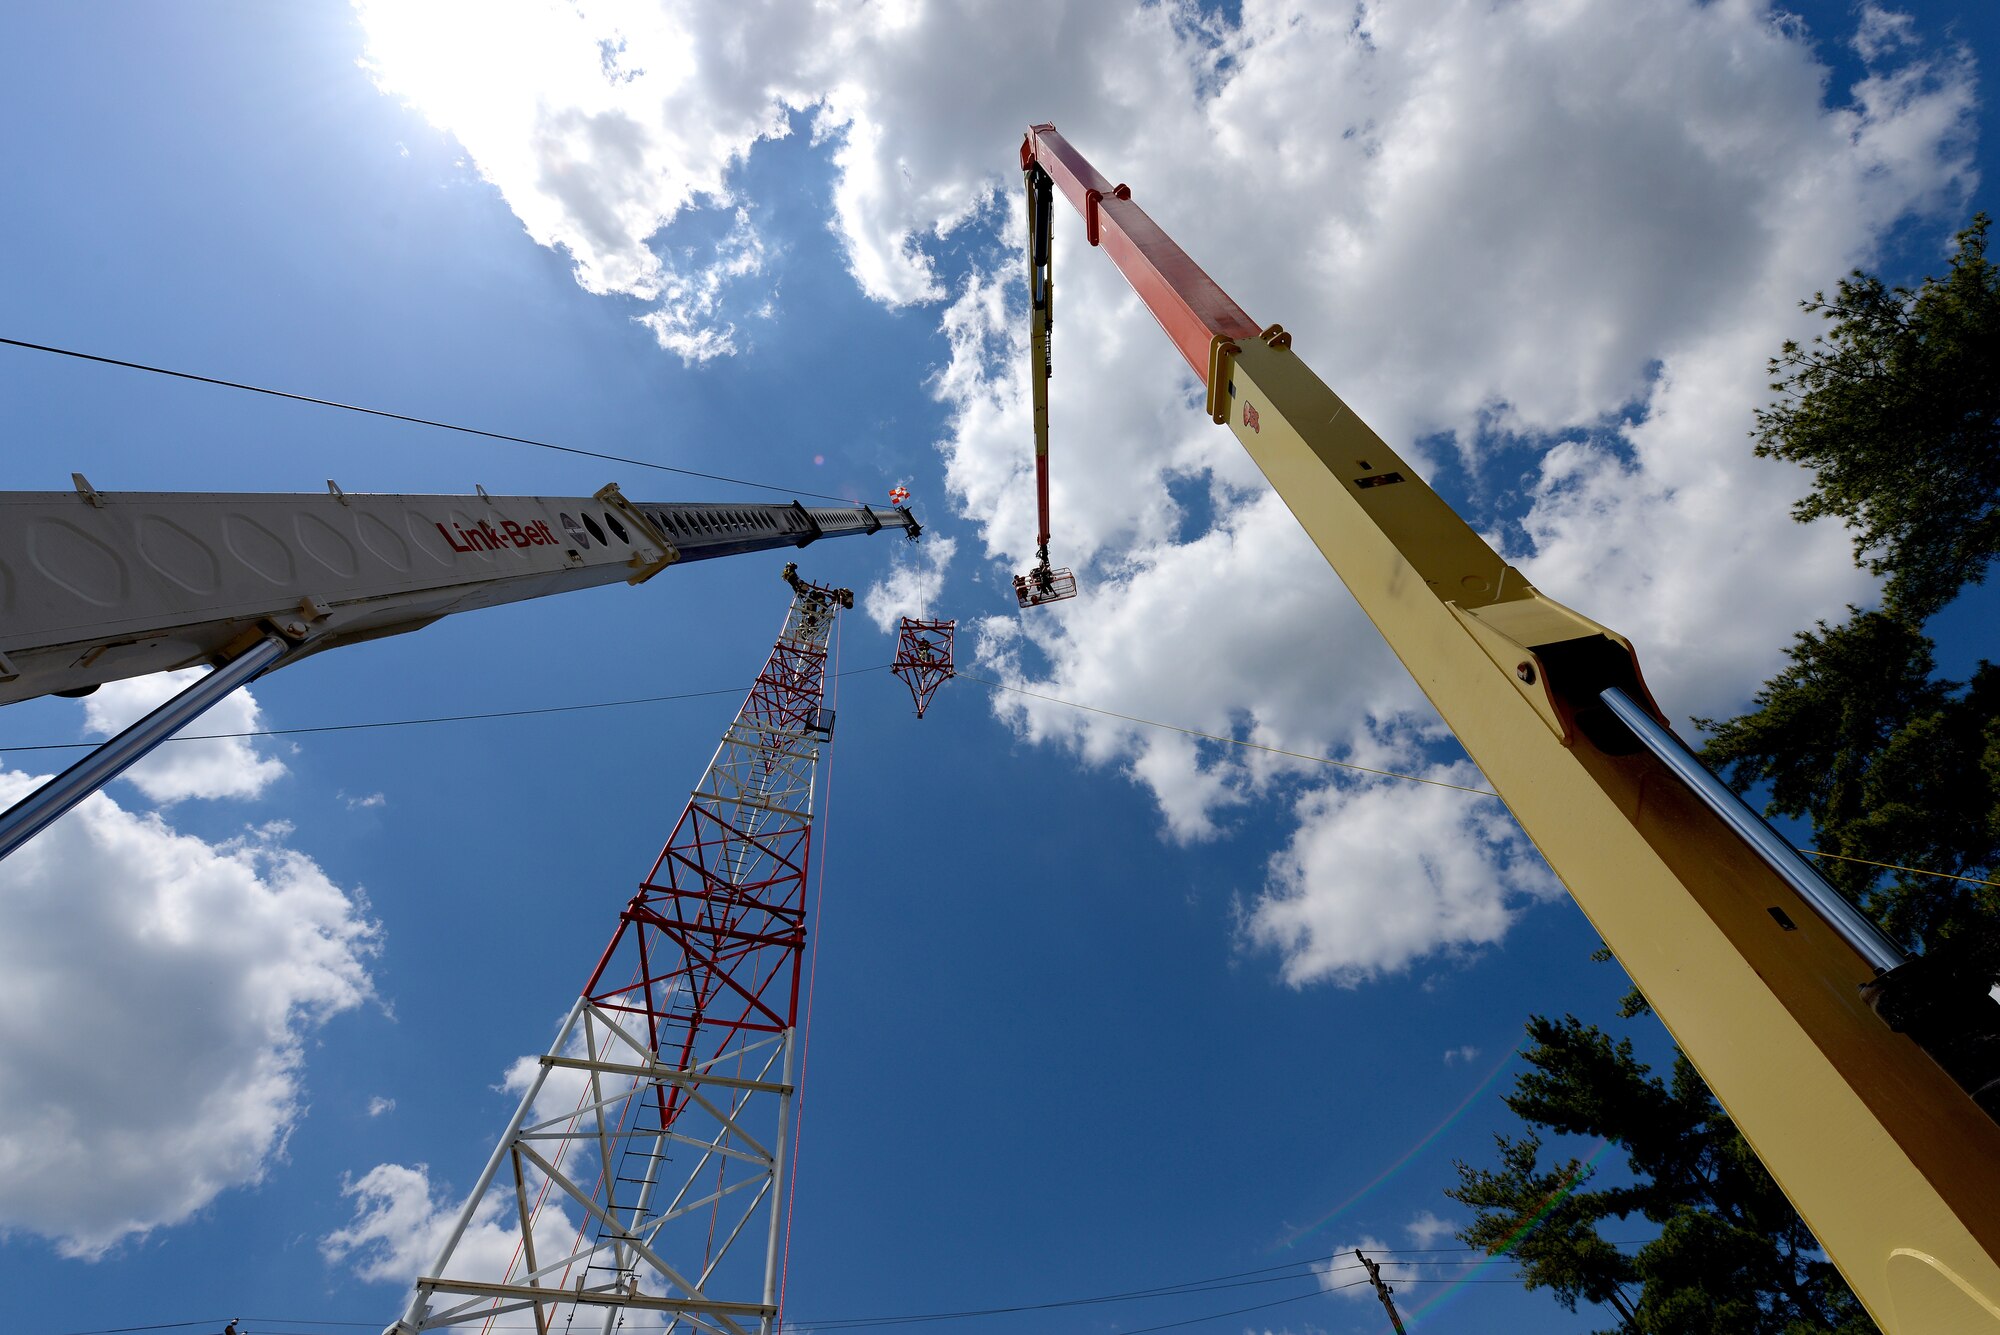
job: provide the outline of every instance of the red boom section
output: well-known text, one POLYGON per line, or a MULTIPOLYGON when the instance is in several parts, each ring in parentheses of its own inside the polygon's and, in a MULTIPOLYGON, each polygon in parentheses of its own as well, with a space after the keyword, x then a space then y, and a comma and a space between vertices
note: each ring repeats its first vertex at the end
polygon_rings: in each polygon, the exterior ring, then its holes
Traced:
POLYGON ((1089 242, 1104 249, 1131 284, 1204 385, 1208 383, 1214 340, 1256 339, 1261 329, 1130 197, 1129 187, 1108 181, 1048 123, 1030 127, 1021 149, 1022 167, 1038 163, 1084 217, 1089 242))

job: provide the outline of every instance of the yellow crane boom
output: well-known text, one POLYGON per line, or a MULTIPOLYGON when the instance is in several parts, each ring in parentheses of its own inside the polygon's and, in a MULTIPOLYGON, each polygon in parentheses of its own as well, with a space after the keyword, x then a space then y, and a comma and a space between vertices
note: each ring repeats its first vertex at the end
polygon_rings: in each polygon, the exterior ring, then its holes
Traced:
POLYGON ((1891 1335, 2000 1331, 2000 1070, 2000 1004, 1932 960, 1906 958, 1719 783, 1674 736, 1645 688, 1629 642, 1541 593, 1509 565, 1295 354, 1281 326, 1260 327, 1132 201, 1130 190, 1103 177, 1050 125, 1035 125, 1020 150, 1031 196, 1044 177, 1084 215, 1089 243, 1109 253, 1206 387, 1209 415, 1234 433, 1478 764, 1760 1156, 1880 1327, 1891 1335))

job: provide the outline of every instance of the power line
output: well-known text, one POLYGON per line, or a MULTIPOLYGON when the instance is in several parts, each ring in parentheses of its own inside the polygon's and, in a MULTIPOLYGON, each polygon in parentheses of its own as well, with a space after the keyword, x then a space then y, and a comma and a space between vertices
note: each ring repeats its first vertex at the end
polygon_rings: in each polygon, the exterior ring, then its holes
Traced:
MULTIPOLYGON (((1262 1284, 1294 1281, 1308 1276, 1295 1273, 1275 1274, 1271 1271, 1296 1271, 1300 1266, 1313 1267, 1333 1258, 1324 1257, 1164 1286, 1066 1299, 984 1308, 921 1313, 809 1319, 799 1318, 797 1323, 817 1329, 843 1329, 862 1326, 917 1324, 1132 1301, 1158 1297, 1180 1296, 1262 1284)), ((1354 1267, 1340 1266, 1319 1273, 1354 1267)))
MULTIPOLYGON (((177 735, 166 740, 171 743, 382 729, 456 722, 500 719, 605 709, 726 695, 741 695, 748 689, 746 685, 702 691, 555 706, 514 709, 466 714, 242 731, 218 734, 177 735)), ((101 744, 96 742, 0 746, 0 753, 93 748, 101 744)), ((886 670, 890 665, 883 664, 834 674, 840 676, 886 670)))
MULTIPOLYGON (((742 693, 744 686, 703 691, 556 706, 514 709, 466 714, 204 734, 178 735, 166 740, 171 743, 344 732, 523 717, 624 707, 742 693)), ((1483 796, 1499 796, 1492 791, 1292 751, 1091 706, 961 672, 956 677, 1066 707, 1244 748, 1377 776, 1440 787, 1483 796)), ((2000 888, 2000 881, 1966 876, 1801 848, 1800 854, 1857 863, 1914 874, 2000 888)), ((13 745, 0 744, 0 754, 93 749, 99 742, 74 742, 13 745)), ((844 676, 885 670, 894 665, 882 664, 832 674, 844 676)))
POLYGON ((263 395, 569 454, 772 492, 830 500, 846 505, 856 504, 852 498, 679 467, 421 417, 76 350, 0 336, 0 345, 4 345, 263 395))
MULTIPOLYGON (((589 711, 742 693, 747 687, 729 687, 703 691, 556 706, 525 708, 464 714, 176 736, 166 740, 173 743, 346 732, 589 711)), ((958 671, 957 677, 1066 707, 1244 748, 1377 776, 1430 785, 1483 796, 1499 796, 1492 791, 1292 751, 1091 706, 958 671)), ((1801 848, 1794 850, 1809 856, 1853 862, 1902 872, 2000 888, 2000 882, 1801 848)), ((13 745, 0 744, 0 754, 92 749, 101 743, 74 742, 13 745)), ((845 676, 885 670, 894 665, 882 664, 831 674, 845 676)))
POLYGON ((1800 848, 1795 851, 1811 856, 1850 862, 1909 873, 1955 880, 1972 884, 2000 888, 2000 881, 1945 873, 1890 863, 1809 849, 1800 848))
MULTIPOLYGON (((140 1332, 169 1330, 201 1325, 214 1324, 214 1318, 203 1319, 99 1329, 88 1331, 66 1332, 62 1335, 125 1335, 129 1332, 140 1332)), ((340 1323, 359 1325, 360 1323, 340 1323)))
POLYGON ((1364 1284, 1367 1280, 1358 1280, 1346 1284, 1324 1287, 1317 1286, 1311 1291, 1268 1302, 1222 1312, 1210 1313, 1202 1316, 1137 1328, 1120 1333, 1122 1335, 1147 1335, 1147 1333, 1190 1325, 1249 1313, 1301 1301, 1327 1293, 1364 1284))
MULTIPOLYGON (((1337 1253, 1166 1285, 1036 1303, 936 1312, 824 1318, 792 1318, 786 1323, 825 1329, 876 1324, 910 1324, 1057 1309, 1165 1296, 1180 1296, 1244 1286, 1244 1282, 1265 1283, 1307 1278, 1307 1274, 1277 1274, 1305 1267, 1316 1277, 1360 1268, 1355 1263, 1331 1264, 1337 1253)), ((270 1326, 313 1326, 379 1328, 380 1321, 254 1316, 242 1319, 245 1327, 264 1327, 258 1335, 273 1335, 270 1326)), ((1429 1265, 1484 1263, 1490 1258, 1483 1248, 1461 1246, 1444 1248, 1374 1249, 1383 1256, 1438 1256, 1448 1253, 1465 1253, 1461 1259, 1424 1262, 1429 1265)), ((205 1324, 203 1319, 66 1332, 60 1335, 132 1335, 137 1332, 174 1330, 205 1324)), ((1216 1319, 1314 1296, 1306 1293, 1249 1308, 1189 1319, 1195 1321, 1216 1319)), ((1316 1288, 1313 1293, 1328 1292, 1353 1284, 1316 1288)), ((516 1326, 499 1325, 495 1329, 535 1329, 531 1325, 516 1326)), ((1164 1329, 1181 1322, 1144 1329, 1164 1329)), ((1141 1335, 1136 1329, 1124 1335, 1141 1335)))
MULTIPOLYGON (((1289 758, 1385 777, 1446 788, 1482 796, 1499 797, 1493 790, 1453 784, 1420 776, 1358 765, 1325 757, 1285 750, 1229 736, 1214 734, 1173 724, 1091 706, 958 671, 956 677, 1075 709, 1138 724, 1289 758)), ((1809 849, 1795 848, 1802 855, 1859 863, 1886 869, 2000 888, 2000 881, 1953 874, 1809 849)))

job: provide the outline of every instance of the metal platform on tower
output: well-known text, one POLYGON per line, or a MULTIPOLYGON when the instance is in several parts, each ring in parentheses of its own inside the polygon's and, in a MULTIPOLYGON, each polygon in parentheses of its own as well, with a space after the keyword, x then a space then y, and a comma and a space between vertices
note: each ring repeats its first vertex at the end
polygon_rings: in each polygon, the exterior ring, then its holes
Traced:
POLYGON ((829 638, 852 592, 811 584, 786 567, 793 598, 771 653, 652 868, 620 914, 610 942, 558 1032, 436 1260, 423 1274, 394 1335, 483 1323, 506 1313, 531 1311, 539 1335, 589 1316, 608 1334, 630 1313, 652 1313, 723 1335, 769 1335, 777 1329, 797 1073, 816 769, 834 722, 824 700, 829 638), (497 1219, 518 1232, 513 1256, 503 1274, 480 1273, 479 1221, 497 1219))

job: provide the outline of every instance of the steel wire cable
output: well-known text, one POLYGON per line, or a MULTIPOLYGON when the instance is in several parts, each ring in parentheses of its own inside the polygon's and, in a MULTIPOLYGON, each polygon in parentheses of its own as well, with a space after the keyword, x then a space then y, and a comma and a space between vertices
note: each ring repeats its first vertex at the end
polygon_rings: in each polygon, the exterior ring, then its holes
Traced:
POLYGON ((346 411, 547 450, 778 493, 834 501, 847 506, 858 503, 852 498, 680 467, 427 418, 92 353, 1 336, 0 344, 59 356, 346 411))
MULTIPOLYGON (((167 739, 167 743, 329 733, 523 717, 614 708, 743 693, 744 687, 732 687, 667 695, 455 715, 204 734, 178 735, 167 739)), ((1096 707, 957 671, 954 677, 1075 709, 1242 748, 1327 766, 1495 798, 1496 792, 1284 749, 1096 707)), ((2000 888, 2000 881, 1866 859, 1806 848, 1794 848, 1802 855, 1861 864, 1912 874, 2000 888)), ((0 745, 0 753, 95 749, 97 741, 14 745, 0 745)), ((843 676, 889 670, 894 664, 879 664, 833 674, 843 676)))
MULTIPOLYGON (((942 1312, 811 1319, 800 1319, 796 1324, 818 1330, 852 1329, 864 1326, 918 1324, 1168 1297, 1179 1297, 1307 1278, 1307 1274, 1270 1272, 1295 1271, 1303 1265, 1314 1278, 1362 1269, 1360 1262, 1331 1263, 1341 1252, 1324 1257, 1284 1263, 1280 1265, 1170 1285, 1044 1302, 942 1312)), ((1371 1247, 1371 1254, 1386 1256, 1448 1251, 1469 1253, 1461 1259, 1423 1262, 1428 1265, 1485 1265, 1494 1259, 1478 1248, 1388 1250, 1371 1247)), ((1328 1292, 1353 1285, 1321 1285, 1314 1292, 1328 1292)), ((1459 1282, 1455 1276, 1440 1276, 1422 1282, 1459 1282)), ((1409 1277, 1398 1277, 1396 1282, 1403 1283, 1409 1277)), ((1516 1283, 1518 1279, 1498 1281, 1516 1283)))
MULTIPOLYGON (((0 336, 2 345, 368 415, 475 436, 773 492, 829 500, 845 505, 858 504, 853 498, 690 469, 328 399, 30 341, 0 336)), ((960 672, 968 680, 1098 714, 1291 758, 1497 798, 1496 792, 1309 755, 1079 704, 960 672)), ((1986 886, 2000 887, 2000 882, 1810 849, 1795 849, 1804 855, 1986 886)), ((655 697, 650 699, 493 714, 406 721, 410 723, 459 721, 479 717, 505 717, 689 697, 655 697)), ((305 729, 276 730, 170 739, 194 740, 407 725, 400 722, 305 729)), ((95 744, 63 744, 6 748, 21 751, 64 749, 95 744)))
MULTIPOLYGON (((1304 1274, 1274 1274, 1306 1267, 1325 1266, 1318 1274, 1333 1274, 1360 1268, 1357 1262, 1332 1263, 1343 1253, 1336 1253, 1159 1286, 1045 1302, 960 1310, 956 1312, 799 1319, 787 1325, 825 1329, 839 1325, 909 1323, 916 1320, 956 1319, 1103 1304, 1109 1301, 1157 1296, 1182 1296, 1243 1286, 1237 1282, 1257 1276, 1275 1276, 1267 1282, 1306 1278, 1304 1274)), ((255 1316, 241 1320, 249 1335, 284 1335, 276 1326, 308 1326, 377 1329, 384 1323, 377 1320, 255 1316)), ((1420 1262, 1426 1265, 1480 1265, 1492 1259, 1482 1248, 1459 1246, 1431 1248, 1368 1248, 1371 1255, 1385 1257, 1435 1256, 1448 1259, 1420 1262)), ((56 1335, 138 1335, 143 1332, 175 1330, 221 1322, 211 1318, 52 1333, 56 1335)), ((1447 1277, 1421 1280, 1399 1276, 1395 1282, 1470 1282, 1447 1277)), ((533 1330, 533 1325, 495 1324, 494 1330, 533 1330)), ((1608 1244, 1620 1248, 1642 1246, 1641 1240, 1623 1240, 1608 1244)), ((1217 1319, 1226 1313, 1197 1319, 1217 1319)), ((1323 1286, 1318 1292, 1334 1291, 1323 1286)))
MULTIPOLYGON (((554 706, 534 707, 465 714, 267 729, 258 729, 216 734, 178 734, 167 739, 168 743, 341 732, 511 718, 615 708, 726 695, 743 695, 748 685, 691 692, 554 706)), ((0 754, 75 749, 93 749, 101 742, 82 742, 54 744, 0 745, 0 754)), ((890 663, 848 670, 845 676, 888 670, 890 663)))
MULTIPOLYGON (((1499 797, 1493 790, 1453 784, 1416 775, 1363 766, 1330 758, 1281 749, 1239 738, 1212 733, 1087 705, 960 671, 954 674, 955 678, 973 681, 987 686, 1083 711, 1233 746, 1387 778, 1442 787, 1481 796, 1499 797)), ((1862 864, 1885 869, 2000 888, 2000 881, 1961 875, 1804 848, 1794 848, 1803 855, 1862 864)))

